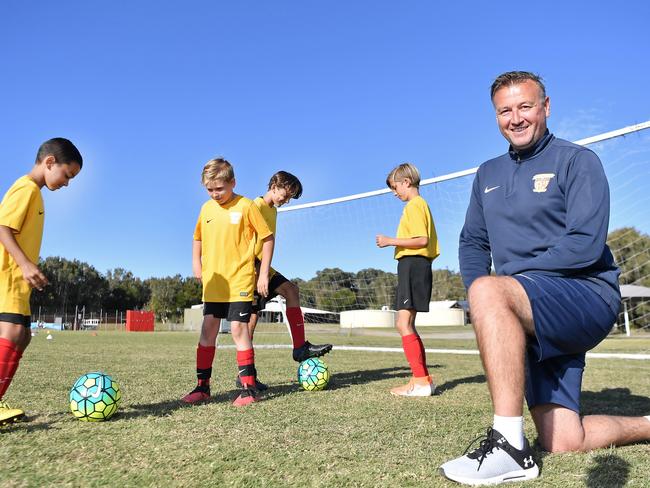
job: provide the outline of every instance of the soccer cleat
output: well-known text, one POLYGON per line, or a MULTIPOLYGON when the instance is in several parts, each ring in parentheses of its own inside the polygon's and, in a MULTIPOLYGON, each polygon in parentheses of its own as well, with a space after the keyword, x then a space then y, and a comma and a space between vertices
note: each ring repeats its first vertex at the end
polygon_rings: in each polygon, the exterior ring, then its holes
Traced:
MULTIPOLYGON (((268 385, 265 384, 261 382, 256 378, 255 379, 255 388, 260 391, 264 391, 268 389, 268 385)), ((237 388, 242 388, 241 378, 238 375, 235 383, 237 388)))
POLYGON ((406 385, 395 387, 390 390, 391 394, 396 396, 419 397, 426 397, 431 396, 434 394, 436 386, 429 375, 425 377, 412 377, 406 385))
POLYGON ((467 454, 468 448, 463 456, 443 464, 440 468, 440 472, 449 479, 463 484, 474 485, 491 485, 508 482, 519 482, 536 478, 540 472, 533 456, 533 451, 525 438, 523 450, 519 450, 510 445, 505 438, 496 430, 489 428, 485 437, 480 440, 479 447, 467 454))
POLYGON ((20 409, 12 408, 4 401, 0 400, 0 425, 3 425, 19 421, 25 416, 24 412, 20 409))
POLYGON ((301 362, 307 359, 315 357, 319 357, 324 355, 331 351, 332 347, 332 344, 313 345, 307 341, 300 347, 293 349, 293 359, 297 362, 301 362))
POLYGON ((188 394, 184 396, 181 400, 185 403, 194 404, 208 400, 210 397, 210 390, 209 386, 200 386, 196 385, 198 386, 188 394))
POLYGON ((259 394, 256 389, 247 387, 243 388, 237 397, 233 402, 233 405, 238 407, 242 406, 246 406, 254 402, 259 401, 259 394))

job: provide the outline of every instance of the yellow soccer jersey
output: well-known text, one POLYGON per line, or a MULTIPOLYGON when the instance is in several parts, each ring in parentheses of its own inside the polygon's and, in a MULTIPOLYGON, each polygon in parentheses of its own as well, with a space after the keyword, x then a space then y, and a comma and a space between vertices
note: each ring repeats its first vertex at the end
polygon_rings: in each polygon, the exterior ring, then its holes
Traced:
MULTIPOLYGON (((44 224, 44 205, 40 189, 36 183, 28 176, 23 176, 12 185, 5 195, 0 205, 0 224, 13 230, 15 239, 22 250, 33 263, 38 264, 44 224)), ((21 270, 11 255, 0 244, 0 313, 14 313, 24 315, 31 315, 29 303, 31 292, 31 286, 24 280, 21 270)))
POLYGON ((428 236, 428 244, 425 248, 409 249, 396 245, 394 257, 398 259, 405 256, 423 256, 431 259, 435 259, 440 254, 436 231, 429 207, 424 199, 418 195, 410 200, 404 208, 399 224, 397 232, 397 238, 410 238, 428 236))
POLYGON ((224 206, 211 199, 202 206, 194 234, 194 240, 201 241, 201 248, 203 295, 203 302, 241 302, 252 301, 255 277, 254 260, 254 249, 256 238, 263 239, 272 234, 258 209, 250 199, 237 195, 224 206))

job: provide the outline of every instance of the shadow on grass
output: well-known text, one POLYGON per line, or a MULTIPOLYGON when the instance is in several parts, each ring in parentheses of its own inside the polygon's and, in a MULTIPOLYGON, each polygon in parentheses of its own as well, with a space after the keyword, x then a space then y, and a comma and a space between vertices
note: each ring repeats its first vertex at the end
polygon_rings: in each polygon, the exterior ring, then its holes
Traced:
POLYGON ((486 383, 486 376, 482 374, 469 377, 459 378, 455 380, 449 381, 437 386, 436 390, 435 395, 440 395, 455 388, 456 387, 462 384, 479 383, 486 383))
MULTIPOLYGON (((407 366, 399 366, 401 367, 384 368, 372 370, 360 370, 340 372, 335 373, 330 380, 327 390, 333 391, 348 388, 355 385, 363 385, 374 382, 379 381, 395 379, 410 378, 411 374, 411 369, 407 366)), ((302 393, 308 393, 299 386, 298 382, 276 384, 270 385, 269 390, 265 392, 264 398, 271 399, 289 394, 302 393)), ((428 365, 428 369, 434 369, 441 368, 441 365, 436 364, 434 365, 428 365)))
POLYGON ((184 403, 179 399, 147 404, 130 404, 126 410, 119 410, 115 415, 114 420, 118 421, 147 416, 162 417, 170 415, 175 411, 186 408, 194 408, 213 403, 231 403, 239 392, 231 391, 212 396, 209 400, 193 405, 184 403))
POLYGON ((616 455, 605 455, 596 456, 593 460, 594 465, 590 466, 585 481, 585 486, 592 488, 599 488, 603 487, 612 488, 620 488, 626 485, 629 479, 630 465, 627 461, 616 455))
POLYGON ((0 426, 0 435, 18 431, 23 432, 32 432, 48 430, 52 428, 52 422, 43 422, 35 423, 31 422, 30 418, 25 418, 21 421, 17 422, 0 426))
POLYGON ((640 416, 647 415, 650 410, 650 398, 632 394, 628 388, 608 388, 599 392, 583 391, 581 395, 581 414, 586 415, 598 414, 628 416, 640 416))

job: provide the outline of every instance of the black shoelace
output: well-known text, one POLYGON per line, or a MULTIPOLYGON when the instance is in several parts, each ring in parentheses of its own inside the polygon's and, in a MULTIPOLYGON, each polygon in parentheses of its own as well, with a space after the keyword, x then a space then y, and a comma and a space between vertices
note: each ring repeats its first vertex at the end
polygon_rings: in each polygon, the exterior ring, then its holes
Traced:
POLYGON ((478 463, 477 472, 481 466, 487 455, 492 453, 495 447, 498 447, 497 442, 493 435, 493 428, 488 428, 485 436, 480 436, 475 439, 469 444, 464 453, 465 456, 475 442, 480 440, 479 447, 472 452, 477 453, 478 463))

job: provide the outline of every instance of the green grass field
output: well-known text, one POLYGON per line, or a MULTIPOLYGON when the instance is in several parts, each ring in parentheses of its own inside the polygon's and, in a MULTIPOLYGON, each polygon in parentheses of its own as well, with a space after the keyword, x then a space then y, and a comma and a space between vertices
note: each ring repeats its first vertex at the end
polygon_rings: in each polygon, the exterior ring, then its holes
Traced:
MULTIPOLYGON (((194 386, 194 356, 198 333, 177 332, 131 333, 101 331, 95 335, 84 332, 54 332, 50 342, 43 331, 34 337, 5 400, 27 411, 29 421, 0 428, 0 487, 87 486, 300 486, 359 487, 458 486, 442 478, 436 470, 441 463, 462 453, 470 441, 485 431, 492 418, 487 387, 478 356, 428 354, 428 364, 439 385, 439 394, 431 398, 405 399, 390 396, 388 389, 407 380, 410 372, 402 354, 334 350, 325 358, 333 375, 329 389, 321 392, 303 392, 295 382, 296 365, 290 358, 290 349, 258 349, 255 356, 260 378, 271 385, 263 401, 242 409, 231 406, 236 370, 234 349, 218 349, 214 366, 213 401, 199 406, 184 406, 177 400, 194 386), (78 375, 94 370, 105 370, 122 386, 123 402, 117 415, 107 423, 78 422, 68 410, 67 393, 78 375)), ((525 486, 570 487, 649 487, 650 443, 582 454, 541 455, 541 477, 525 486)), ((625 415, 650 415, 650 361, 594 359, 588 361, 584 380, 583 413, 613 412, 625 415)), ((401 347, 398 336, 356 336, 308 329, 310 341, 344 345, 401 347)), ((650 339, 609 339, 597 349, 601 352, 650 352, 650 339)), ((256 344, 289 344, 283 327, 267 326, 256 337, 256 344)), ((473 339, 427 339, 425 347, 475 349, 473 339)), ((525 427, 530 440, 536 439, 529 416, 525 427)), ((221 346, 233 343, 228 335, 221 336, 221 346)))

